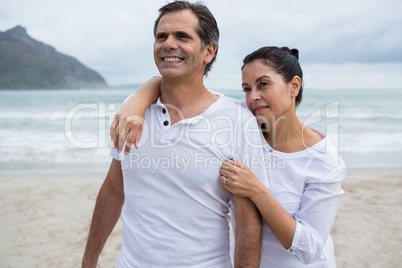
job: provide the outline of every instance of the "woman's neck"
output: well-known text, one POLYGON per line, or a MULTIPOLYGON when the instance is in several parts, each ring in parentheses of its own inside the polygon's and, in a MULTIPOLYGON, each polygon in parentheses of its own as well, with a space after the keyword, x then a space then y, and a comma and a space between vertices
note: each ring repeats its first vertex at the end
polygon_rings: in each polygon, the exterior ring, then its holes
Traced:
POLYGON ((282 116, 276 120, 273 120, 265 124, 266 129, 265 130, 264 136, 269 145, 276 150, 284 152, 292 152, 299 151, 305 149, 303 145, 303 130, 304 126, 297 117, 295 113, 292 113, 287 115, 282 116))
POLYGON ((294 115, 288 116, 282 119, 275 122, 270 123, 271 127, 269 129, 263 130, 264 137, 268 144, 273 148, 278 151, 286 153, 292 153, 302 151, 314 145, 322 140, 322 137, 317 133, 306 126, 298 119, 294 112, 294 115))

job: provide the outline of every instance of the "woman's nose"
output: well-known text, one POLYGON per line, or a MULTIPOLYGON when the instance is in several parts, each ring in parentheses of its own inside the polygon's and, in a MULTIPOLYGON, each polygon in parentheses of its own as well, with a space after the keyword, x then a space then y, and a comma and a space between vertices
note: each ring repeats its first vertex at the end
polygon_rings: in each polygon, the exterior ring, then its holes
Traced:
POLYGON ((257 90, 253 88, 254 89, 251 89, 249 96, 249 100, 252 101, 259 100, 261 97, 258 91, 259 90, 257 90))

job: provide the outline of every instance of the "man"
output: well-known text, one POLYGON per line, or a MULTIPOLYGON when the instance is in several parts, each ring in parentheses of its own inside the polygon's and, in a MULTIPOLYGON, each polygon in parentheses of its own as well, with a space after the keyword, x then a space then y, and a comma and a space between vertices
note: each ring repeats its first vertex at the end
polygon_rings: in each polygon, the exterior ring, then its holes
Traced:
MULTIPOLYGON (((230 208, 236 220, 234 261, 236 267, 259 267, 261 248, 261 217, 250 199, 230 195, 219 182, 221 163, 229 158, 252 159, 263 159, 262 151, 250 145, 248 141, 260 141, 258 132, 252 132, 246 137, 241 125, 249 124, 254 130, 258 128, 255 120, 249 111, 226 99, 210 93, 203 84, 203 77, 210 69, 217 53, 219 32, 214 17, 204 5, 177 1, 162 7, 154 29, 155 38, 154 49, 155 62, 162 76, 160 99, 147 109, 140 148, 124 157, 112 149, 111 154, 114 158, 97 199, 82 267, 95 267, 99 256, 106 241, 122 212, 123 219, 123 238, 121 254, 117 267, 231 267, 229 252, 229 230, 227 215, 230 208)), ((252 168, 253 172, 265 183, 266 175, 263 169, 252 168)))

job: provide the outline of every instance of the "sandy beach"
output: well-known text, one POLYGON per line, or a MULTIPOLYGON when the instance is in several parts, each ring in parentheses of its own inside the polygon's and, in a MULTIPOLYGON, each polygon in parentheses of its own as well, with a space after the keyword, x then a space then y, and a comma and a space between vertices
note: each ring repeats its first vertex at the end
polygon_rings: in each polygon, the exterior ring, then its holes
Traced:
MULTIPOLYGON (((0 267, 80 267, 81 259, 83 253, 96 196, 106 174, 73 173, 71 174, 50 174, 0 175, 0 267)), ((402 262, 402 254, 398 251, 402 250, 402 180, 402 169, 349 169, 343 187, 345 192, 332 233, 338 267, 399 267, 402 262)), ((107 243, 101 256, 98 267, 114 267, 119 255, 122 227, 120 220, 107 243)))

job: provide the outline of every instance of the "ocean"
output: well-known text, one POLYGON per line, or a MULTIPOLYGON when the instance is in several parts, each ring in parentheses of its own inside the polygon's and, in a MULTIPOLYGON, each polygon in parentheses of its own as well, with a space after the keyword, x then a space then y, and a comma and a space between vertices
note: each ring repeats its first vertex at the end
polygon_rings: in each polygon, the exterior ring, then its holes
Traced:
MULTIPOLYGON (((114 115, 120 107, 123 100, 136 90, 120 89, 94 90, 0 90, 0 173, 75 172, 107 172, 111 159, 109 152, 109 127, 114 115)), ((402 90, 363 90, 359 89, 341 90, 320 90, 306 88, 303 96, 303 100, 297 111, 301 121, 326 133, 337 146, 348 168, 363 168, 368 167, 389 168, 402 167, 402 114, 398 107, 402 97, 402 90)), ((241 89, 219 91, 225 95, 241 100, 245 98, 241 89)))

